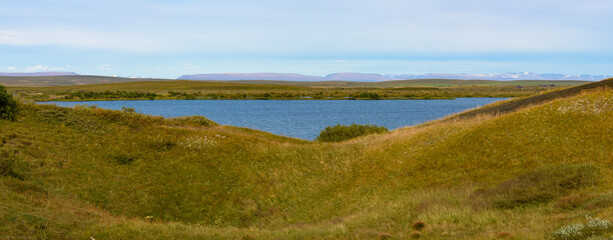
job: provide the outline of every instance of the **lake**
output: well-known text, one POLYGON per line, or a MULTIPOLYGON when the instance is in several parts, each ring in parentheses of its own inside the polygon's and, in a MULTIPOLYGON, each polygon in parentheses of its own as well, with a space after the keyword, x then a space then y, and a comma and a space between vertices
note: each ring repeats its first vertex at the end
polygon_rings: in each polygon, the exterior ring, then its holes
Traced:
POLYGON ((122 106, 134 108, 138 111, 145 114, 168 117, 174 117, 190 115, 202 115, 220 124, 244 127, 261 130, 280 135, 312 140, 318 136, 321 130, 328 126, 339 124, 372 124, 384 126, 391 130, 405 126, 415 125, 469 109, 506 99, 507 98, 459 98, 452 100, 146 100, 112 101, 60 102, 46 102, 42 104, 55 104, 59 106, 71 107, 80 104, 96 105, 102 108, 119 110, 122 106))

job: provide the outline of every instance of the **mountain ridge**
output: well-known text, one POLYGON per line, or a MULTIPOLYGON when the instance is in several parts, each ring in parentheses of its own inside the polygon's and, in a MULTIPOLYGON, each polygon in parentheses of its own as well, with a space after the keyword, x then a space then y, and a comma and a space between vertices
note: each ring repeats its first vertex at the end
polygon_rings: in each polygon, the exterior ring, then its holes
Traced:
POLYGON ((411 74, 388 74, 366 73, 356 73, 347 72, 343 73, 332 73, 325 76, 318 76, 287 73, 223 73, 183 75, 176 79, 187 80, 278 80, 301 81, 361 81, 372 82, 398 80, 425 79, 448 79, 471 80, 495 80, 499 81, 518 80, 580 80, 595 81, 605 79, 612 76, 606 75, 568 74, 543 73, 543 74, 525 72, 517 73, 483 74, 453 74, 431 73, 421 75, 411 74))

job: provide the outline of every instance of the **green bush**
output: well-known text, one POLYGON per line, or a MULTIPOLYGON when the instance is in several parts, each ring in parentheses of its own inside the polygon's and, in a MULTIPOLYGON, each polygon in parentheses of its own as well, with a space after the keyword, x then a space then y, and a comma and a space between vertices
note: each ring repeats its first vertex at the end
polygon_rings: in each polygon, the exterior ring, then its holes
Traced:
POLYGON ((17 112, 17 103, 11 94, 7 92, 5 87, 1 85, 0 86, 0 119, 2 119, 15 120, 15 119, 17 112))
POLYGON ((359 97, 362 98, 368 98, 374 100, 379 100, 380 98, 380 97, 377 93, 373 92, 363 92, 361 93, 360 93, 359 97))
POLYGON ((354 138, 365 135, 376 133, 384 133, 389 131, 386 127, 374 125, 362 125, 354 124, 347 126, 338 124, 334 126, 329 126, 322 130, 320 134, 315 140, 325 142, 338 142, 354 138))

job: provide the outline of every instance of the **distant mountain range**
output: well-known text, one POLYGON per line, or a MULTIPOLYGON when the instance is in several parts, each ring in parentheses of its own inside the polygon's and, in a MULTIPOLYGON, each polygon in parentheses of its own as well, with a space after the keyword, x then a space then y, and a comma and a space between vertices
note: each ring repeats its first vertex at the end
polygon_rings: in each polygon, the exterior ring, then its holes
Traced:
POLYGON ((185 80, 281 80, 298 81, 369 81, 367 82, 398 80, 421 79, 449 79, 472 80, 497 80, 501 81, 510 80, 580 80, 595 81, 613 77, 613 75, 584 75, 554 74, 548 73, 542 74, 524 72, 520 73, 483 74, 435 74, 433 73, 420 75, 408 74, 385 74, 363 73, 333 73, 324 77, 298 74, 274 73, 229 73, 207 74, 184 75, 178 78, 185 80))
MULTIPOLYGON (((613 77, 613 75, 589 75, 583 74, 579 75, 561 74, 555 74, 547 73, 543 74, 524 72, 519 73, 481 74, 442 74, 432 73, 420 75, 410 74, 386 74, 364 73, 335 73, 329 74, 323 77, 319 76, 285 73, 227 73, 205 74, 184 75, 178 78, 184 80, 219 80, 223 81, 238 80, 260 80, 295 81, 353 81, 372 82, 396 80, 427 79, 448 79, 471 80, 496 80, 500 81, 513 80, 574 80, 595 81, 613 77)), ((21 73, 6 73, 0 72, 0 76, 19 77, 63 76, 71 76, 80 75, 74 72, 43 72, 21 73)))
POLYGON ((29 76, 33 77, 40 76, 64 76, 79 75, 79 74, 72 72, 41 72, 21 73, 10 73, 0 72, 0 76, 29 76))

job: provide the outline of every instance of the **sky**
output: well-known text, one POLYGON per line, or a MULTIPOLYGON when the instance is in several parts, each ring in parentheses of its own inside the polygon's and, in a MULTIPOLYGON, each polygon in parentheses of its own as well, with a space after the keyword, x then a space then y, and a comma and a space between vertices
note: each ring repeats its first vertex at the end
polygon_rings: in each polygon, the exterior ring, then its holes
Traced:
POLYGON ((389 74, 533 72, 540 73, 591 74, 613 75, 613 0, 380 0, 315 0, 303 1, 281 0, 205 0, 107 0, 101 1, 67 0, 0 0, 0 72, 72 71, 82 74, 174 78, 187 74, 232 72, 236 73, 263 72, 295 73, 321 76, 336 72, 382 73, 389 74))

